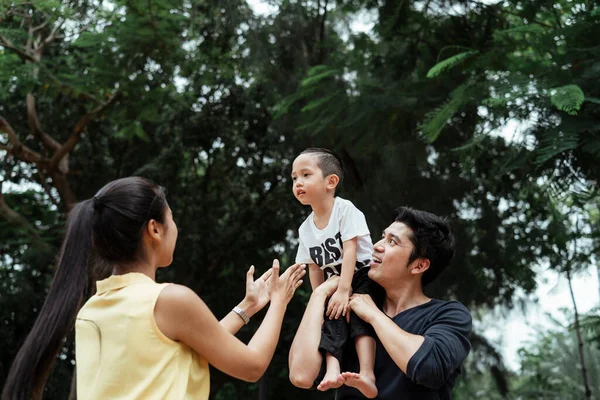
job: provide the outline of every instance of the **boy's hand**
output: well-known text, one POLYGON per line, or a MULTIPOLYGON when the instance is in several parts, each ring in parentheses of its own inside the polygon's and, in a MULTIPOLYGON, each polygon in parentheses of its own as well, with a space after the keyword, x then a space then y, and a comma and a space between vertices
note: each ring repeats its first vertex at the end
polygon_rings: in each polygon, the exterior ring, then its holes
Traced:
POLYGON ((341 316, 345 316, 348 308, 349 296, 349 290, 343 290, 338 287, 336 291, 330 299, 326 314, 330 319, 337 319, 341 316))

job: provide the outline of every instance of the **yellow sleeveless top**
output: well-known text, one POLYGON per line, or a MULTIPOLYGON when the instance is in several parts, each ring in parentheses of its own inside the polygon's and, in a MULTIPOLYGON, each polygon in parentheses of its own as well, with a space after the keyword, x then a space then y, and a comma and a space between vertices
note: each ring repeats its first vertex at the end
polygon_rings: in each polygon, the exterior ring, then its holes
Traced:
POLYGON ((78 314, 76 321, 76 367, 78 400, 115 399, 209 399, 209 364, 186 345, 167 338, 157 327, 154 316, 154 308, 160 293, 168 284, 158 284, 146 275, 139 273, 130 273, 123 275, 114 275, 97 283, 97 293, 88 300, 78 314))

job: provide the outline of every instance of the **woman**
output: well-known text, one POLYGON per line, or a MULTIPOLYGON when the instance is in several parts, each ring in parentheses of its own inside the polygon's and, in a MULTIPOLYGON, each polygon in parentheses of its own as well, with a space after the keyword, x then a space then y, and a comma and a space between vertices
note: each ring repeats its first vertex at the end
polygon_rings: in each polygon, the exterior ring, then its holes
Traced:
POLYGON ((271 269, 257 281, 253 280, 253 266, 247 273, 247 297, 219 323, 200 297, 187 287, 173 284, 156 284, 155 278, 156 269, 171 265, 178 232, 162 188, 143 178, 131 177, 114 181, 101 188, 93 198, 77 204, 71 212, 55 275, 44 305, 32 329, 12 365, 3 393, 4 400, 41 398, 46 380, 66 334, 72 329, 75 315, 77 392, 79 399, 207 399, 209 394, 209 364, 234 377, 248 381, 257 381, 265 371, 274 354, 286 308, 295 291, 302 283, 305 265, 293 265, 280 276, 277 259, 271 269), (112 266, 112 276, 96 283, 96 293, 81 306, 87 297, 91 279, 88 267, 92 254, 112 266), (252 315, 265 306, 270 300, 271 304, 259 328, 247 346, 233 336, 252 315))

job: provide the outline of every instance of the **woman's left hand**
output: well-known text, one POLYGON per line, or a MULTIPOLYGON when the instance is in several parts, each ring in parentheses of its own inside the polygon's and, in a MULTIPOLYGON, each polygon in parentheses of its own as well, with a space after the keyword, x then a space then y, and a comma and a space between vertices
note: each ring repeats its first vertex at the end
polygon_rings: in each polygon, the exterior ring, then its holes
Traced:
POLYGON ((269 293, 269 285, 272 272, 272 267, 268 270, 258 279, 254 280, 253 276, 255 269, 252 265, 246 275, 246 294, 243 302, 247 304, 252 310, 248 310, 253 314, 259 311, 267 305, 270 300, 269 293))

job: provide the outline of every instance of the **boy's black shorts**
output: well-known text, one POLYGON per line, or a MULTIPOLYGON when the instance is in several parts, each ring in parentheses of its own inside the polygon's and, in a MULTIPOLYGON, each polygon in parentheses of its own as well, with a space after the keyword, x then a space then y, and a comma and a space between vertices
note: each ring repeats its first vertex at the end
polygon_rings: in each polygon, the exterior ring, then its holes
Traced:
MULTIPOLYGON (((344 347, 348 341, 348 339, 352 339, 350 344, 354 344, 354 338, 361 335, 375 336, 372 326, 359 318, 356 314, 351 312, 350 317, 350 323, 346 323, 346 318, 342 316, 335 320, 331 320, 325 315, 328 305, 328 301, 325 306, 324 315, 325 321, 322 328, 321 340, 319 345, 319 349, 323 354, 327 352, 331 354, 341 362, 344 347)), ((370 268, 367 266, 361 268, 354 272, 352 283, 352 294, 370 294, 377 306, 381 307, 385 293, 382 287, 373 281, 368 276, 368 272, 370 268)))

